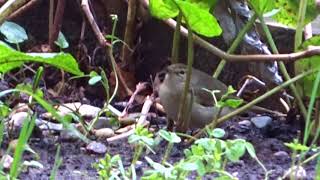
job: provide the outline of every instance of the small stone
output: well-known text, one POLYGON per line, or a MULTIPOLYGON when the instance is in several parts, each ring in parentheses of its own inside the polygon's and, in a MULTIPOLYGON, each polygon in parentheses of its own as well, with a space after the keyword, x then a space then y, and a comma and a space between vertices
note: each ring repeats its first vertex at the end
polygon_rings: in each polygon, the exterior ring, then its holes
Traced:
POLYGON ((299 180, 303 180, 307 178, 306 172, 304 168, 300 166, 294 166, 294 167, 287 170, 284 175, 284 179, 288 179, 289 180, 291 175, 292 174, 294 178, 294 179, 299 180))
POLYGON ((289 159, 290 157, 288 153, 284 151, 279 151, 273 154, 277 159, 289 159))
POLYGON ((97 121, 94 125, 95 130, 96 129, 109 128, 112 126, 110 122, 110 118, 104 117, 99 117, 97 121))
POLYGON ((14 114, 20 112, 26 112, 30 111, 30 109, 28 105, 24 103, 20 103, 16 105, 13 109, 12 114, 14 114))
POLYGON ((5 155, 3 156, 1 161, 3 162, 3 168, 6 169, 10 169, 11 165, 12 165, 13 159, 10 155, 5 155))
POLYGON ((115 133, 114 133, 113 129, 109 128, 101 128, 103 129, 94 130, 94 135, 98 138, 102 138, 104 139, 114 136, 115 133))
MULTIPOLYGON (((79 137, 75 133, 68 129, 65 129, 61 131, 60 135, 60 139, 64 141, 75 141, 79 139, 79 137)), ((74 126, 76 125, 72 124, 70 124, 74 126)))
MULTIPOLYGON (((64 116, 71 113, 75 112, 79 113, 82 117, 95 118, 101 110, 101 108, 93 106, 87 104, 83 104, 79 102, 76 102, 72 103, 68 103, 61 105, 57 106, 56 108, 60 116, 64 116)), ((52 116, 51 113, 45 113, 41 115, 41 117, 49 119, 53 117, 52 116)))
POLYGON ((247 127, 251 126, 252 122, 251 124, 251 121, 248 120, 244 120, 237 123, 241 126, 247 126, 247 127))
POLYGON ((259 116, 251 118, 251 121, 256 127, 261 129, 266 127, 271 124, 272 120, 272 118, 268 116, 259 116))
POLYGON ((13 128, 21 128, 24 122, 27 118, 29 113, 27 112, 20 112, 13 114, 10 121, 9 122, 9 126, 11 126, 13 128))
POLYGON ((105 154, 107 152, 107 148, 104 144, 94 141, 93 141, 89 143, 86 148, 87 150, 88 151, 92 153, 99 154, 105 154))

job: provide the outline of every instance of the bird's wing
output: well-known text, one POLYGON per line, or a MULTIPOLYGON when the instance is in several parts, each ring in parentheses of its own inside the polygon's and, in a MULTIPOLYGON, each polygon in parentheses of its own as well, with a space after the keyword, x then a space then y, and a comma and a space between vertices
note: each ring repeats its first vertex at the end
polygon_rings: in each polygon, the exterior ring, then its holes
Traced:
POLYGON ((194 101, 195 102, 202 105, 207 107, 215 105, 214 104, 214 100, 213 95, 209 92, 201 88, 196 88, 198 87, 194 88, 193 88, 191 92, 193 93, 194 101))

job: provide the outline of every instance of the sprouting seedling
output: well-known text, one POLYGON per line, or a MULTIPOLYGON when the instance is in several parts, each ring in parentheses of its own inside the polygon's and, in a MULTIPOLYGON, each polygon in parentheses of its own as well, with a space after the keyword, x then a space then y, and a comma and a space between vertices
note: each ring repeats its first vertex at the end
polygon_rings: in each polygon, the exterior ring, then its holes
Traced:
POLYGON ((219 108, 228 107, 236 108, 240 106, 243 102, 243 100, 238 98, 233 98, 231 95, 235 93, 236 91, 232 86, 228 86, 227 92, 223 95, 222 96, 219 100, 217 100, 216 93, 220 93, 220 91, 218 90, 209 90, 204 88, 202 89, 212 94, 212 98, 213 96, 215 106, 219 108))
POLYGON ((165 163, 173 147, 174 142, 175 143, 177 143, 181 142, 181 138, 174 133, 166 131, 161 129, 159 132, 159 135, 169 143, 167 147, 163 158, 162 163, 163 164, 165 163))
POLYGON ((129 179, 126 174, 120 155, 116 154, 118 155, 111 156, 111 155, 107 153, 104 159, 99 160, 99 162, 93 164, 93 166, 98 172, 99 176, 103 179, 122 179, 120 178, 127 180, 129 179))
POLYGON ((8 43, 16 44, 18 52, 19 50, 20 52, 20 48, 19 43, 21 43, 29 39, 26 32, 24 28, 17 24, 13 22, 7 21, 6 21, 1 25, 0 26, 0 31, 5 37, 5 41, 10 42, 8 43))
POLYGON ((69 47, 69 44, 64 35, 60 30, 58 36, 58 37, 56 41, 54 42, 60 49, 61 52, 63 48, 64 49, 65 49, 69 47))
POLYGON ((132 163, 133 165, 136 163, 140 156, 144 148, 145 147, 152 152, 155 153, 152 149, 152 147, 154 144, 153 134, 148 131, 147 129, 140 125, 138 125, 135 130, 134 134, 131 135, 128 140, 130 144, 134 144, 135 146, 134 158, 133 158, 132 163))

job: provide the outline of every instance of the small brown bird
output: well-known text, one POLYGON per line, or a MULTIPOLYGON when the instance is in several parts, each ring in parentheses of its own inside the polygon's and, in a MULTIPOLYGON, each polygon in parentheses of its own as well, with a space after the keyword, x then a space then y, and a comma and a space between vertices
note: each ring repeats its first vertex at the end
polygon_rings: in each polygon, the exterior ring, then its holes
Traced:
POLYGON ((163 81, 158 87, 158 91, 161 103, 166 111, 169 122, 169 127, 173 120, 174 121, 178 131, 184 131, 188 129, 197 128, 201 128, 210 123, 213 119, 220 112, 220 117, 229 113, 234 109, 225 107, 220 110, 216 107, 214 107, 214 99, 211 93, 203 89, 214 90, 219 90, 220 92, 215 94, 216 98, 219 99, 227 92, 227 85, 203 72, 196 69, 192 69, 192 73, 191 77, 190 86, 186 101, 186 104, 183 108, 183 112, 186 112, 188 114, 183 115, 184 119, 183 121, 188 121, 187 123, 183 122, 177 122, 179 110, 179 104, 183 93, 187 71, 186 65, 182 64, 174 64, 167 67, 163 81))

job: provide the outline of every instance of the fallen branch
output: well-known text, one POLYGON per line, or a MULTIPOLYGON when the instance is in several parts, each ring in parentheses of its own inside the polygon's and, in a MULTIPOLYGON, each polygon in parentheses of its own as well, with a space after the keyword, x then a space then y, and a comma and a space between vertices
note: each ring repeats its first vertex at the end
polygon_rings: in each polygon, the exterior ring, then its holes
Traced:
MULTIPOLYGON (((137 125, 140 125, 145 126, 149 125, 149 122, 147 121, 146 120, 147 115, 153 103, 153 98, 152 98, 149 96, 147 96, 144 104, 141 111, 141 115, 138 121, 137 120, 137 125)), ((127 132, 125 132, 119 135, 115 136, 112 137, 107 139, 108 142, 112 142, 113 141, 118 140, 129 137, 129 136, 133 134, 135 130, 135 125, 132 126, 134 127, 127 132)))

